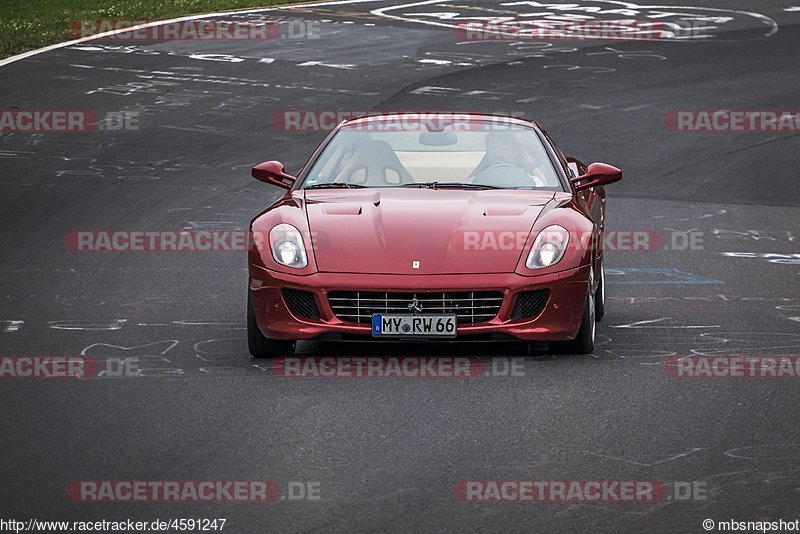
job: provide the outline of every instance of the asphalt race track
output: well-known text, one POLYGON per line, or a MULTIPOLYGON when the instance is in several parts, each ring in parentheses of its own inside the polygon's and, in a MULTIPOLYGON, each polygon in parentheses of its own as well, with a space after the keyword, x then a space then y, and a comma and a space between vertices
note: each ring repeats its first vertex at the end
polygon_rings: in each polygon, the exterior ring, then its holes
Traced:
POLYGON ((279 20, 281 27, 317 27, 317 38, 222 42, 83 42, 0 66, 0 108, 92 110, 136 115, 136 128, 82 132, 0 133, 0 300, 0 356, 87 355, 101 362, 129 358, 138 362, 139 377, 99 375, 90 379, 0 379, 1 433, 0 518, 83 521, 227 518, 224 532, 572 532, 702 532, 702 521, 800 519, 799 381, 791 378, 674 378, 665 363, 672 356, 800 356, 800 137, 796 131, 688 132, 668 129, 664 118, 676 110, 799 110, 800 3, 792 1, 693 0, 693 7, 670 1, 653 6, 607 0, 578 0, 573 4, 460 0, 408 3, 363 0, 281 8, 238 15, 243 20, 279 20), (586 162, 605 161, 624 169, 624 181, 609 187, 608 229, 652 232, 663 240, 653 251, 607 251, 607 308, 593 356, 554 355, 507 343, 427 344, 300 343, 299 355, 366 356, 466 356, 478 358, 486 373, 469 379, 287 378, 248 355, 245 334, 246 256, 241 252, 72 252, 68 234, 84 230, 213 230, 246 228, 250 218, 279 197, 279 190, 249 177, 252 164, 277 158, 295 173, 326 132, 284 130, 280 122, 286 110, 442 110, 491 112, 536 118, 564 150, 586 162), (711 28, 703 38, 682 40, 486 42, 461 41, 453 26, 469 17, 532 17, 542 13, 603 15, 602 10, 624 7, 638 20, 704 20, 711 28), (282 493, 274 502, 83 502, 67 491, 72 481, 272 480, 282 493), (460 481, 660 480, 668 495, 653 502, 464 502, 460 481))

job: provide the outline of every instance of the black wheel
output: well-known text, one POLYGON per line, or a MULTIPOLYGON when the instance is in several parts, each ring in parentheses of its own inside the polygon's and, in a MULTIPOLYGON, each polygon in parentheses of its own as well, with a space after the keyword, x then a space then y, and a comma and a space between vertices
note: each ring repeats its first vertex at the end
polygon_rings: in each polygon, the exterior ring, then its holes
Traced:
POLYGON ((581 325, 577 335, 574 340, 550 343, 550 347, 553 352, 572 354, 589 354, 593 352, 595 335, 596 318, 595 295, 591 289, 593 276, 594 275, 590 274, 590 285, 587 294, 586 304, 581 325))
POLYGON ((254 358, 271 358, 283 355, 290 355, 294 353, 295 345, 295 341, 278 340, 270 339, 264 336, 258 327, 253 309, 251 292, 248 288, 247 332, 248 334, 248 343, 249 351, 254 358))
POLYGON ((604 287, 605 283, 604 266, 601 260, 601 263, 599 273, 599 281, 598 288, 595 295, 595 315, 596 321, 600 322, 603 318, 605 305, 605 291, 604 287))

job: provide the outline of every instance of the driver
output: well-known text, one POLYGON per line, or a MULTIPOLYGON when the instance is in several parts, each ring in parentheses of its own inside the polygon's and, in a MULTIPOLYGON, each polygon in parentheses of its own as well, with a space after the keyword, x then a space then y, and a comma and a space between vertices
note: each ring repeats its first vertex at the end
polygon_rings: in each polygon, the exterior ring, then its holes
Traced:
POLYGON ((473 180, 491 167, 497 165, 510 165, 524 171, 529 175, 536 186, 544 186, 545 182, 536 169, 537 165, 533 162, 512 132, 490 132, 485 138, 486 151, 481 161, 471 174, 473 180))
POLYGON ((486 144, 486 152, 484 157, 485 167, 500 164, 511 164, 521 168, 520 162, 522 151, 514 135, 510 133, 502 132, 492 132, 487 135, 485 142, 486 144))

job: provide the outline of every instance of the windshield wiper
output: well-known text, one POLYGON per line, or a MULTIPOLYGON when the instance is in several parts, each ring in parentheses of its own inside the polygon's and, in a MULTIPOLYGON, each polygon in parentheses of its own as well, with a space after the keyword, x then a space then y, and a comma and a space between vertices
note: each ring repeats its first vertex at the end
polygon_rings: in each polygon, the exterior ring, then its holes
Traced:
POLYGON ((467 183, 451 182, 446 182, 444 183, 438 183, 436 188, 452 188, 475 189, 504 189, 497 186, 482 184, 467 183))
POLYGON ((473 189, 503 189, 499 187, 490 185, 466 183, 454 182, 441 182, 436 181, 432 182, 419 182, 404 184, 399 187, 411 187, 437 189, 454 188, 473 189))
POLYGON ((399 187, 410 187, 425 188, 436 189, 439 182, 433 181, 435 182, 415 182, 403 184, 399 187))
POLYGON ((316 189, 339 188, 365 188, 366 186, 361 185, 357 184, 345 183, 320 183, 309 185, 304 187, 304 189, 316 189))

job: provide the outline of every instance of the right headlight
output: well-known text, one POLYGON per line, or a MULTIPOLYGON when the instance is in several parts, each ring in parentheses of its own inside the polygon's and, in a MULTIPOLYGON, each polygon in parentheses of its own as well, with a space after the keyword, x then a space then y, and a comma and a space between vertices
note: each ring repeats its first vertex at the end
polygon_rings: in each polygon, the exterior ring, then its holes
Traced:
POLYGON ((563 227, 556 225, 552 225, 543 229, 537 236, 525 264, 528 269, 538 269, 552 266, 561 260, 567 248, 569 241, 569 232, 563 227))
POLYGON ((279 264, 295 268, 303 268, 307 266, 307 258, 306 251, 301 233, 293 226, 289 224, 283 223, 277 225, 271 229, 269 235, 270 243, 273 259, 279 264))

